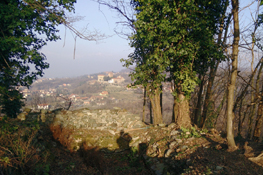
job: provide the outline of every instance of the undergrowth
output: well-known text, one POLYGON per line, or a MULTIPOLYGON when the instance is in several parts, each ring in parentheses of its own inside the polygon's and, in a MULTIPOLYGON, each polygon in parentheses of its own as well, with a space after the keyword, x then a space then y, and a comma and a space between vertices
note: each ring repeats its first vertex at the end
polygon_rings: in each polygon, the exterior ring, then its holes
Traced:
POLYGON ((43 145, 39 144, 38 139, 37 141, 38 132, 40 128, 40 124, 37 120, 33 121, 20 121, 16 119, 11 119, 6 116, 0 119, 0 170, 1 174, 9 175, 24 174, 48 174, 49 170, 49 167, 47 163, 47 157, 48 155, 47 150, 43 151, 43 145))

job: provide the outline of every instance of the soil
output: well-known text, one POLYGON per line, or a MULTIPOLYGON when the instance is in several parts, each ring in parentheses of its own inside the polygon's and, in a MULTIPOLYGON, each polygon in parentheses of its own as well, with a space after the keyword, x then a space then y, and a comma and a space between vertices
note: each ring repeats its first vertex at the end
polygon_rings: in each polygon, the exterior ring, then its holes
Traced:
MULTIPOLYGON (((161 162, 173 160, 177 164, 174 166, 174 174, 194 174, 198 175, 207 174, 251 175, 263 175, 263 165, 257 164, 248 159, 251 155, 244 156, 245 151, 244 147, 246 140, 240 138, 235 140, 239 149, 233 152, 229 152, 227 149, 226 139, 221 137, 218 133, 211 132, 200 138, 184 139, 183 144, 189 146, 185 151, 176 150, 177 156, 168 158, 164 158, 164 156, 158 156, 158 158, 161 162)), ((49 175, 56 175, 60 174, 67 175, 98 175, 102 174, 109 175, 150 175, 154 173, 145 162, 140 154, 134 156, 132 151, 128 149, 126 150, 119 150, 111 151, 107 149, 102 149, 87 147, 83 147, 77 152, 70 152, 57 141, 52 138, 52 133, 47 128, 43 134, 44 140, 53 144, 56 143, 56 146, 50 148, 50 157, 48 161, 50 164, 50 168, 49 175)), ((259 155, 263 149, 263 143, 249 142, 248 145, 255 156, 259 155)))

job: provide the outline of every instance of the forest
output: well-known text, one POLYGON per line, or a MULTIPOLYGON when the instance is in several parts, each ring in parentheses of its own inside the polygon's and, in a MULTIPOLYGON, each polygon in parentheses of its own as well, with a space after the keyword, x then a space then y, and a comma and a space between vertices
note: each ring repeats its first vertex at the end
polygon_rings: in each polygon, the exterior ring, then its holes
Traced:
MULTIPOLYGON (((128 59, 121 59, 123 66, 131 70, 130 75, 132 82, 128 87, 133 88, 140 86, 143 90, 142 103, 138 105, 142 108, 142 121, 154 126, 161 126, 165 123, 168 109, 172 117, 171 122, 175 124, 177 128, 193 130, 195 127, 199 130, 218 130, 226 139, 226 150, 230 153, 240 150, 238 140, 248 141, 262 145, 263 137, 263 82, 262 73, 263 65, 262 28, 263 16, 262 9, 263 1, 259 0, 249 2, 241 8, 239 0, 180 0, 176 1, 154 0, 133 0, 129 1, 109 0, 97 0, 98 5, 107 7, 115 12, 120 20, 116 25, 115 33, 128 39, 133 52, 129 54, 128 59), (253 7, 249 14, 253 21, 242 21, 240 15, 241 11, 253 7), (173 96, 171 107, 164 109, 169 94, 173 96), (170 86, 170 94, 164 93, 163 86, 170 86)), ((20 86, 30 87, 34 81, 43 76, 44 70, 50 66, 46 61, 46 56, 39 50, 50 41, 55 41, 59 39, 56 27, 62 24, 75 33, 76 37, 89 41, 105 39, 103 34, 85 35, 74 28, 71 18, 67 18, 67 12, 73 12, 75 0, 21 0, 2 0, 0 4, 0 84, 1 128, 0 139, 6 141, 13 137, 17 139, 14 132, 19 130, 14 121, 24 105, 21 94, 16 88, 20 86), (35 69, 30 68, 29 64, 33 65, 35 69)), ((28 174, 25 172, 44 174, 49 167, 42 164, 38 170, 26 167, 33 157, 42 162, 43 155, 39 157, 29 149, 32 140, 39 129, 41 125, 35 121, 29 125, 32 130, 28 132, 24 142, 20 138, 11 143, 10 141, 0 145, 0 173, 12 174, 11 167, 16 167, 21 174, 28 174), (15 146, 17 141, 22 144, 23 149, 15 146), (37 171, 41 168, 41 173, 37 171)), ((133 107, 134 111, 139 107, 133 107)))

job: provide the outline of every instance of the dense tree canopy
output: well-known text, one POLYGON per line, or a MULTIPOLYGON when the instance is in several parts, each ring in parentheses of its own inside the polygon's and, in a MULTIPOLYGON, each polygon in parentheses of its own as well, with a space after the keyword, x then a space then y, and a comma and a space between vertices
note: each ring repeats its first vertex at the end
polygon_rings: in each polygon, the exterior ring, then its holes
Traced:
MULTIPOLYGON (((14 86, 30 86, 35 79, 39 76, 43 76, 43 71, 49 67, 49 63, 45 62, 46 56, 39 51, 43 46, 47 44, 47 41, 55 41, 59 39, 57 32, 56 26, 64 22, 65 20, 65 11, 70 11, 75 10, 73 6, 76 0, 43 0, 39 1, 35 0, 2 0, 0 3, 0 75, 0 85, 1 101, 0 105, 3 107, 3 111, 8 113, 8 105, 10 106, 12 101, 16 100, 19 106, 20 97, 17 93, 13 93, 15 90, 14 86), (34 65, 34 70, 31 69, 34 65)), ((14 117, 16 113, 11 112, 10 115, 14 117)))
POLYGON ((163 81, 170 81, 174 83, 174 87, 173 95, 180 101, 190 96, 198 82, 197 74, 202 74, 206 72, 208 67, 212 65, 211 58, 216 57, 221 58, 223 54, 220 52, 219 48, 214 41, 214 35, 219 31, 219 19, 222 14, 224 2, 219 0, 211 2, 212 1, 200 1, 196 0, 180 1, 145 0, 139 1, 133 1, 137 13, 134 25, 136 31, 131 38, 131 46, 135 48, 135 52, 130 55, 130 59, 126 60, 126 66, 136 63, 136 70, 130 75, 136 80, 134 84, 141 84, 150 86, 151 92, 156 93, 153 89, 157 89, 163 81), (179 99, 180 94, 184 97, 179 99))

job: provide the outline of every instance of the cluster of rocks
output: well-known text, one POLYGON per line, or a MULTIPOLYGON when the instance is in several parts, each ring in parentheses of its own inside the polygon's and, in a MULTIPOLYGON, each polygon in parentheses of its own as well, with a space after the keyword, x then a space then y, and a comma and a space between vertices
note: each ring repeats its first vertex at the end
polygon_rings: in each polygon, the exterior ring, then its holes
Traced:
POLYGON ((53 125, 59 125, 63 128, 68 127, 66 128, 82 129, 111 130, 116 130, 118 131, 123 130, 129 128, 141 128, 147 126, 141 121, 140 117, 126 112, 122 110, 92 110, 82 109, 84 110, 70 111, 66 111, 60 112, 56 114, 53 120, 53 125))
POLYGON ((61 110, 51 111, 42 110, 40 113, 31 114, 25 111, 20 117, 21 120, 27 120, 38 119, 51 126, 55 126, 60 127, 62 131, 60 136, 57 139, 63 144, 70 150, 75 151, 79 150, 82 144, 84 143, 89 146, 104 149, 111 151, 121 151, 130 148, 135 148, 139 151, 142 146, 146 147, 145 152, 140 153, 149 169, 151 169, 153 173, 158 175, 165 174, 176 174, 178 168, 184 167, 183 165, 179 165, 175 158, 178 154, 178 152, 187 151, 189 143, 194 138, 182 139, 182 134, 187 135, 192 133, 188 132, 184 133, 173 123, 167 126, 163 125, 156 126, 150 125, 146 125, 141 121, 140 117, 129 113, 123 110, 96 110, 80 109, 82 110, 68 111, 61 110), (67 143, 59 139, 68 139, 67 143), (74 131, 69 133, 67 130, 74 131))
POLYGON ((21 120, 32 120, 37 119, 49 125, 51 124, 55 125, 59 125, 63 128, 76 129, 82 129, 105 130, 113 130, 118 132, 122 130, 133 128, 143 128, 147 126, 141 121, 139 116, 129 113, 124 110, 119 109, 107 110, 94 110, 84 109, 72 111, 68 111, 60 109, 52 111, 42 110, 37 113, 30 113, 30 109, 26 109, 25 111, 19 114, 17 118, 21 120))

